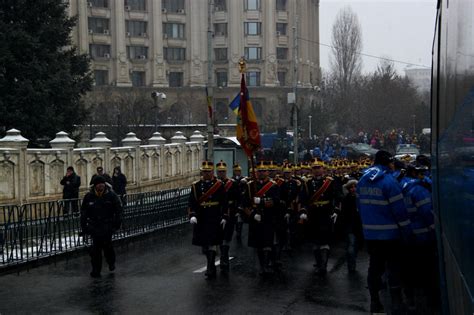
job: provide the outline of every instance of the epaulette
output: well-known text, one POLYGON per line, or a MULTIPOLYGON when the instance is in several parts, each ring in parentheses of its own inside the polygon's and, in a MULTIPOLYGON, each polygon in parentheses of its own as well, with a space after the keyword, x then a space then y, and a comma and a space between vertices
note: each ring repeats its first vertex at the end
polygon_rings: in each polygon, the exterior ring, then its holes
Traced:
POLYGON ((329 176, 328 176, 324 179, 327 179, 331 181, 332 181, 335 179, 329 176))
POLYGON ((193 182, 192 185, 195 185, 201 181, 199 180, 197 180, 193 182))

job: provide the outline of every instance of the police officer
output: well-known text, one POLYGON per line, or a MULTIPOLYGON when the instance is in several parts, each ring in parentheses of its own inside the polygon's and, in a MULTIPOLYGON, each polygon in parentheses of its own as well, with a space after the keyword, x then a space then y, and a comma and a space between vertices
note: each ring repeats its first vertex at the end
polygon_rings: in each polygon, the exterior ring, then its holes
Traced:
POLYGON ((309 232, 309 236, 314 245, 313 250, 315 258, 315 272, 319 275, 325 275, 327 272, 327 265, 329 254, 333 222, 335 216, 334 212, 335 194, 333 180, 331 177, 325 175, 324 165, 322 161, 314 159, 312 163, 312 177, 306 183, 306 187, 303 198, 305 207, 300 210, 300 220, 307 221, 307 225, 309 232))
POLYGON ((109 267, 110 272, 115 270, 115 253, 112 244, 112 234, 119 229, 121 225, 122 215, 122 206, 119 197, 106 184, 106 179, 99 175, 94 178, 91 189, 84 197, 81 208, 81 215, 80 219, 82 232, 92 237, 92 245, 90 253, 92 268, 91 276, 95 278, 100 277, 102 265, 102 250, 109 267))
POLYGON ((276 231, 276 225, 279 201, 279 194, 278 187, 275 182, 271 181, 269 177, 269 167, 268 163, 260 162, 257 168, 257 180, 249 182, 244 203, 245 211, 249 218, 249 223, 248 246, 256 248, 261 269, 261 274, 265 275, 273 272, 272 267, 275 267, 274 260, 275 255, 274 250, 276 231))
POLYGON ((424 289, 430 300, 436 300, 437 296, 437 249, 435 231, 434 217, 431 198, 431 188, 429 183, 425 179, 425 173, 429 168, 418 163, 412 163, 407 166, 407 171, 402 189, 406 206, 415 237, 415 241, 409 245, 409 258, 405 260, 405 267, 404 274, 407 287, 405 293, 410 308, 415 308, 414 293, 414 288, 419 288, 424 289))
POLYGON ((227 195, 228 206, 229 216, 224 228, 223 243, 220 247, 221 256, 220 259, 220 264, 221 270, 225 272, 229 270, 229 252, 230 244, 232 240, 233 233, 237 218, 238 210, 238 204, 240 197, 239 183, 227 177, 227 164, 221 160, 216 166, 217 174, 218 179, 222 181, 227 195))
POLYGON ((357 186, 357 196, 356 200, 363 226, 363 231, 370 259, 368 274, 368 286, 371 299, 370 312, 383 312, 383 306, 380 301, 379 292, 383 287, 382 276, 387 270, 389 287, 392 298, 392 305, 395 312, 401 308, 401 292, 400 277, 402 240, 409 240, 412 235, 411 225, 403 198, 401 187, 397 181, 391 174, 393 167, 393 158, 389 152, 381 150, 376 153, 373 166, 367 170, 361 178, 357 186))
POLYGON ((197 246, 201 246, 203 252, 206 256, 207 260, 207 270, 205 275, 209 279, 214 278, 216 274, 215 259, 218 245, 222 245, 223 235, 223 231, 228 221, 228 208, 225 187, 222 181, 214 177, 214 164, 208 161, 204 161, 200 169, 202 178, 192 184, 189 200, 189 207, 188 211, 190 222, 194 226, 192 244, 197 246))

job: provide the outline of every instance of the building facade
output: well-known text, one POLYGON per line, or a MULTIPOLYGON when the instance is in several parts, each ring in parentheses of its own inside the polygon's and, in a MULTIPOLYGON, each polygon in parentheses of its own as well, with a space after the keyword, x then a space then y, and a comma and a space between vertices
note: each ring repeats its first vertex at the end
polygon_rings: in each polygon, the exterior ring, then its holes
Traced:
POLYGON ((431 68, 424 68, 411 66, 407 66, 404 71, 406 76, 414 85, 420 92, 429 92, 431 88, 431 68))
MULTIPOLYGON (((294 84, 295 64, 298 72, 297 83, 300 88, 310 88, 318 84, 320 79, 319 48, 319 0, 70 0, 70 16, 78 16, 78 22, 73 34, 73 41, 81 53, 86 53, 91 56, 96 88, 104 86, 121 88, 125 87, 158 88, 168 92, 167 106, 171 106, 178 101, 178 93, 187 93, 188 88, 206 87, 208 79, 208 19, 211 11, 212 49, 212 69, 213 85, 218 88, 215 93, 216 103, 228 104, 235 92, 230 89, 240 87, 238 61, 243 56, 247 61, 247 85, 252 88, 252 97, 257 98, 257 107, 286 100, 286 93, 294 84), (294 54, 294 26, 297 30, 297 59, 294 54), (280 101, 272 98, 279 94, 280 101)), ((218 109, 225 117, 227 109, 218 109)), ((256 109, 263 114, 266 109, 256 109)))

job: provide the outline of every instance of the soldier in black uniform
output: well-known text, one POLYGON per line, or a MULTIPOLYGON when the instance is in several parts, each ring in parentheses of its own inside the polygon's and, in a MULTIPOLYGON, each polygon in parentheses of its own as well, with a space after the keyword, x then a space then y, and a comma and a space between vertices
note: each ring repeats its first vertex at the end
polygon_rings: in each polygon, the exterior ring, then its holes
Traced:
POLYGON ((223 235, 223 231, 228 220, 228 207, 224 183, 213 176, 214 166, 212 162, 204 161, 201 167, 201 173, 202 179, 193 183, 189 199, 189 207, 188 211, 190 220, 190 223, 194 225, 192 244, 201 247, 207 258, 207 269, 206 276, 213 279, 216 275, 215 258, 218 245, 222 245, 223 235))
POLYGON ((302 181, 292 176, 293 169, 289 163, 283 166, 283 181, 280 187, 280 204, 282 204, 284 209, 283 224, 284 229, 280 233, 280 246, 285 249, 290 249, 292 244, 296 244, 297 223, 299 219, 298 215, 300 207, 299 200, 299 196, 302 185, 302 181))
POLYGON ((329 252, 329 244, 331 240, 332 228, 334 217, 334 194, 333 179, 325 174, 324 165, 322 161, 314 160, 312 163, 312 177, 306 183, 306 187, 303 199, 304 208, 300 210, 300 219, 306 221, 310 238, 314 245, 313 249, 315 257, 315 261, 316 273, 322 275, 326 274, 327 270, 327 264, 329 252))
POLYGON ((230 244, 232 240, 233 233, 237 219, 238 209, 238 202, 240 198, 240 194, 239 183, 227 177, 227 164, 221 160, 216 166, 217 174, 218 179, 222 181, 227 195, 228 207, 228 213, 229 211, 228 219, 225 225, 224 230, 223 239, 223 243, 220 247, 221 255, 220 260, 220 264, 221 270, 225 272, 229 270, 229 252, 230 244))
POLYGON ((242 177, 241 172, 242 174, 242 167, 238 164, 233 164, 233 174, 232 178, 237 184, 238 191, 239 195, 238 199, 236 201, 236 206, 238 210, 236 216, 236 222, 235 226, 236 236, 237 241, 240 245, 242 242, 242 232, 244 221, 245 214, 242 207, 242 197, 246 189, 247 184, 246 180, 242 177))
POLYGON ((276 234, 276 228, 279 200, 279 189, 275 182, 269 180, 269 167, 268 163, 261 162, 257 167, 257 180, 248 183, 247 193, 245 194, 244 205, 245 210, 249 218, 249 227, 248 246, 256 248, 262 272, 262 275, 272 273, 272 266, 275 266, 272 257, 275 258, 274 249, 276 234))

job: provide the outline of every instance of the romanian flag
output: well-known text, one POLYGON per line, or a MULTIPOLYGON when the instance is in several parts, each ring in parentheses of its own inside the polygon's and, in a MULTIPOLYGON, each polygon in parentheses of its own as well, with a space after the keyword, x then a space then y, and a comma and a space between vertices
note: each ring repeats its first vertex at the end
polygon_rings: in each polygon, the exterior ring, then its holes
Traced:
POLYGON ((238 113, 240 105, 240 92, 239 92, 229 105, 229 107, 237 116, 238 114, 238 113))
POLYGON ((242 74, 241 84, 240 99, 240 105, 238 111, 237 122, 237 126, 236 130, 237 138, 245 152, 248 157, 252 157, 253 153, 259 149, 261 145, 260 135, 257 120, 252 105, 250 101, 248 90, 246 87, 244 74, 242 74))

